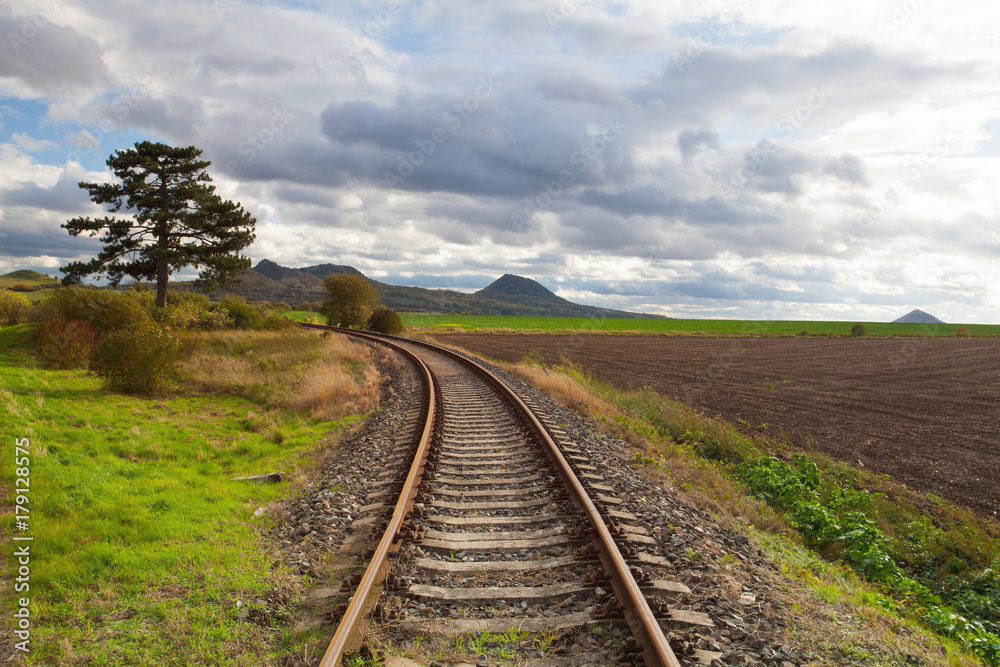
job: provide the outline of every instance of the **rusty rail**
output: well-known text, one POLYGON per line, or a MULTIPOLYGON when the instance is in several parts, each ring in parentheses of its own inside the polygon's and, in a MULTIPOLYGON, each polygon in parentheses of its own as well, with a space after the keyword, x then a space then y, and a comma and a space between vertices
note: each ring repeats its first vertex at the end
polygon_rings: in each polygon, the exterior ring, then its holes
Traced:
MULTIPOLYGON (((584 511, 595 530, 599 556, 618 600, 623 603, 625 616, 634 637, 642 648, 645 664, 650 667, 681 667, 620 550, 600 513, 550 434, 532 411, 509 386, 488 370, 449 349, 424 341, 405 339, 410 343, 428 348, 458 360, 491 383, 526 416, 533 429, 544 444, 563 482, 571 492, 575 503, 584 511)), ((418 357, 392 342, 395 337, 315 325, 302 325, 311 328, 326 329, 379 341, 403 352, 418 363, 421 369, 427 374, 431 406, 420 447, 390 524, 334 638, 319 667, 332 667, 338 664, 347 643, 347 637, 357 634, 353 626, 362 615, 360 609, 349 619, 349 615, 361 597, 370 595, 371 585, 362 593, 366 580, 375 581, 385 567, 386 557, 400 525, 411 506, 416 487, 412 482, 419 479, 431 431, 435 401, 433 376, 418 357), (350 622, 352 627, 344 627, 350 622)))
MULTIPOLYGON (((413 503, 413 499, 422 476, 432 433, 437 396, 433 375, 419 357, 390 341, 378 341, 396 349, 415 362, 420 370, 427 393, 426 417, 421 437, 409 472, 389 523, 350 603, 320 663, 320 667, 334 667, 340 664, 345 650, 359 647, 363 638, 363 632, 391 565, 388 556, 396 536, 413 503)), ((342 330, 342 332, 371 339, 375 337, 357 332, 342 330)), ((308 328, 332 329, 319 325, 302 325, 308 328)))

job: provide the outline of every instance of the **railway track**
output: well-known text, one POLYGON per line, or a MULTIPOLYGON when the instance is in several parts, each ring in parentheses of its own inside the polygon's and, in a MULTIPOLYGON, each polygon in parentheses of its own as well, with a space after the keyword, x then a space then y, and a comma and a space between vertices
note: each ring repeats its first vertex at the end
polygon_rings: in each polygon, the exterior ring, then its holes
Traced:
POLYGON ((392 347, 407 359, 420 386, 388 467, 382 471, 342 550, 367 551, 369 565, 361 578, 344 586, 353 597, 320 665, 340 665, 343 654, 360 648, 366 625, 375 613, 402 630, 458 635, 488 632, 498 634, 511 629, 548 636, 597 622, 616 629, 617 646, 583 658, 593 664, 628 663, 681 666, 670 647, 670 630, 691 625, 713 626, 709 615, 678 609, 678 604, 691 590, 666 575, 670 564, 660 544, 634 515, 619 508, 622 502, 589 459, 544 412, 534 409, 489 371, 458 354, 427 343, 342 330, 392 347), (418 615, 399 616, 401 607, 418 610, 418 615))

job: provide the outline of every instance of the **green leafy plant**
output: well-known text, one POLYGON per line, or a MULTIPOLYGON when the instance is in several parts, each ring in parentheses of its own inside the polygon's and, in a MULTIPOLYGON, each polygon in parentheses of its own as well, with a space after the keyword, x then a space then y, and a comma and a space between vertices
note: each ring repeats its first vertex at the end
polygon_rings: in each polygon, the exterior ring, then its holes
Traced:
POLYGON ((92 361, 92 368, 106 383, 109 388, 130 393, 146 393, 159 390, 165 385, 180 351, 180 342, 159 326, 151 325, 146 327, 136 326, 107 333, 102 336, 92 361))
POLYGON ((2 321, 7 325, 15 325, 22 321, 31 305, 27 298, 11 289, 0 289, 0 321, 2 321))
POLYGON ((392 335, 398 335, 404 330, 404 326, 400 317, 397 313, 389 309, 384 308, 380 308, 373 311, 369 317, 367 325, 369 330, 380 333, 392 335))

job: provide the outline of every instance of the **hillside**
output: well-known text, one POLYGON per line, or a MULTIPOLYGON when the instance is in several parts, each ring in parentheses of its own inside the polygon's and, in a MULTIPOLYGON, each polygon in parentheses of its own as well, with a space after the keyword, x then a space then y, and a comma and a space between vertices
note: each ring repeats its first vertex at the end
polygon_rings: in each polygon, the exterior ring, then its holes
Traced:
MULTIPOLYGON (((575 304, 556 295, 535 280, 507 274, 485 288, 473 294, 449 290, 435 290, 417 287, 391 285, 370 279, 387 307, 404 312, 445 313, 453 312, 477 315, 507 315, 620 318, 661 317, 575 304)), ((265 259, 240 276, 241 283, 215 291, 214 296, 239 295, 255 301, 284 301, 293 305, 302 301, 317 301, 324 298, 323 277, 332 273, 348 273, 364 277, 361 272, 350 266, 328 264, 292 269, 265 259)), ((193 283, 176 283, 180 287, 193 288, 193 283)))
POLYGON ((59 283, 57 279, 42 273, 31 270, 17 270, 6 274, 0 275, 0 287, 4 287, 9 288, 18 285, 23 285, 38 288, 52 287, 59 283))
POLYGON ((893 321, 893 323, 906 323, 929 324, 944 324, 946 323, 934 316, 919 309, 914 309, 905 315, 893 321))

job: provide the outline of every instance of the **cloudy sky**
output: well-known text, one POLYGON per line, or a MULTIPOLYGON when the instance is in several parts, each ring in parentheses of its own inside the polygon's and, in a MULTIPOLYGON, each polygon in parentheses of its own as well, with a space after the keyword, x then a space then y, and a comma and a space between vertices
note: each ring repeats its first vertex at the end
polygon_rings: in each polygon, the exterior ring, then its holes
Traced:
POLYGON ((996 44, 1000 15, 987 0, 872 0, 825 3, 784 0, 688 1, 509 0, 503 3, 444 0, 260 3, 247 0, 37 0, 0 3, 0 273, 27 267, 53 274, 68 261, 93 257, 97 241, 71 237, 58 225, 75 215, 103 215, 76 183, 107 179, 107 155, 146 139, 203 148, 221 194, 244 204, 259 220, 250 256, 294 267, 329 262, 351 265, 386 282, 468 290, 483 287, 504 272, 530 276, 573 301, 687 317, 890 320, 917 306, 953 322, 1000 322, 1000 72, 996 44))

